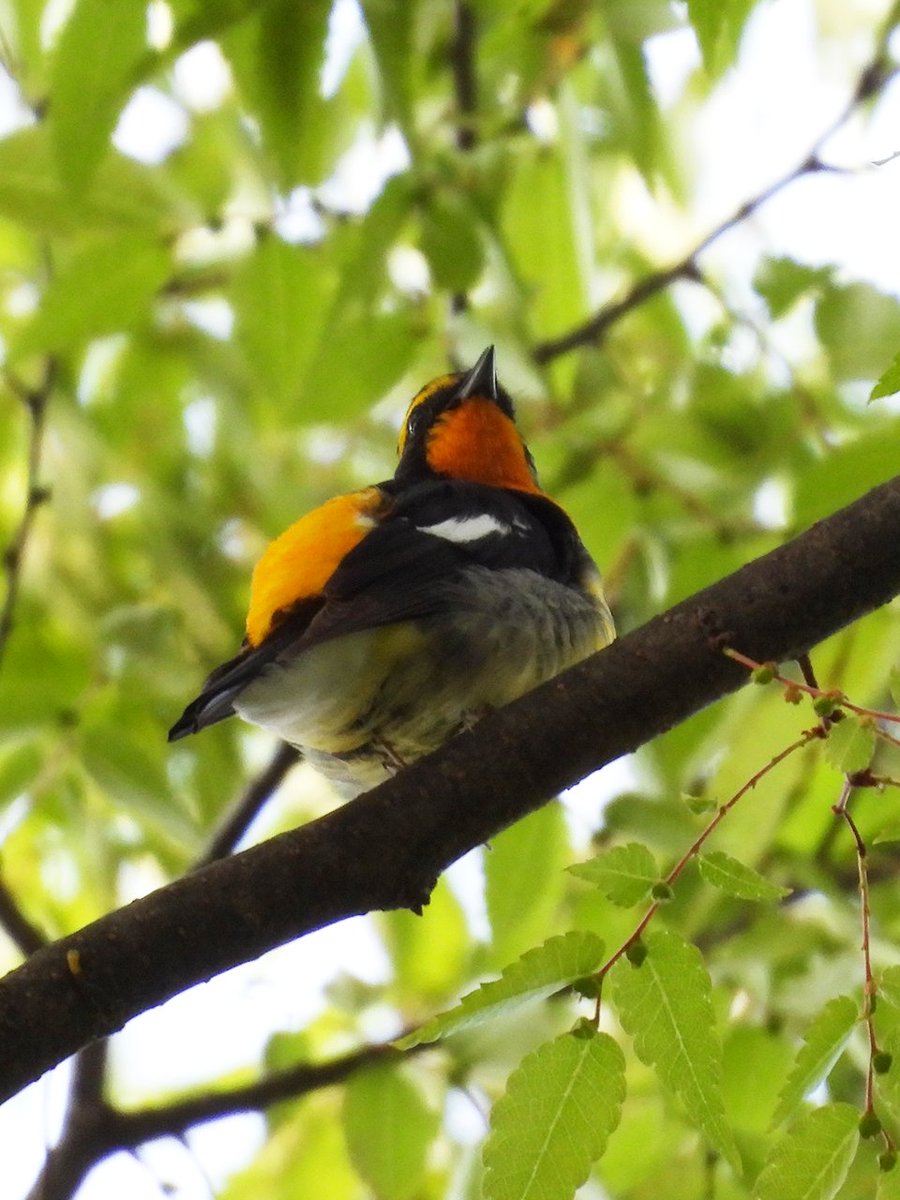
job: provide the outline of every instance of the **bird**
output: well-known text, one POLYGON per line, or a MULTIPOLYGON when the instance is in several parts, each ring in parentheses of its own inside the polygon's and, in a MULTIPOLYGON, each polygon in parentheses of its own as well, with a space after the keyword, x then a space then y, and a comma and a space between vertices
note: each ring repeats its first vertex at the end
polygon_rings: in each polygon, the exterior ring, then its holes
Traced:
POLYGON ((498 382, 494 348, 489 345, 471 369, 438 376, 411 400, 398 438, 398 464, 392 479, 333 498, 299 519, 269 545, 253 571, 245 637, 237 655, 215 669, 168 734, 173 742, 236 714, 289 742, 348 799, 377 785, 497 709, 610 643, 616 633, 599 572, 566 511, 540 488, 534 461, 517 427, 512 398, 498 382))

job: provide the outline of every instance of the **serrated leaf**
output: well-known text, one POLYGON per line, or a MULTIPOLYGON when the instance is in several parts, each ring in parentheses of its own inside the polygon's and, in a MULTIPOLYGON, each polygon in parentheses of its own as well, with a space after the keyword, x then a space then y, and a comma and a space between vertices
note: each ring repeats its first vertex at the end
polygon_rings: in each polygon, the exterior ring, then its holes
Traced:
POLYGON ((793 1067, 779 1095, 779 1099, 773 1119, 774 1124, 780 1124, 790 1116, 808 1093, 826 1078, 843 1049, 858 1018, 858 1004, 848 996, 839 996, 830 1000, 812 1022, 797 1056, 793 1067))
POLYGON ((600 966, 604 956, 604 942, 590 932, 573 931, 549 939, 542 945, 528 951, 504 970, 499 978, 485 983, 465 996, 455 1008, 439 1015, 399 1043, 402 1048, 437 1039, 506 1014, 525 1004, 546 998, 562 987, 588 975, 600 966))
POLYGON ((343 1114, 344 1126, 351 1158, 363 1178, 383 1200, 404 1200, 418 1192, 424 1174, 428 1148, 439 1127, 439 1115, 428 1108, 417 1088, 393 1067, 379 1066, 355 1075, 347 1085, 343 1114))
POLYGON ((596 885, 613 903, 623 907, 630 907, 645 899, 653 886, 660 880, 660 873, 652 853, 646 846, 640 843, 630 843, 614 848, 586 862, 571 865, 566 869, 576 876, 596 885))
POLYGON ((665 1085, 680 1098, 690 1117, 736 1170, 740 1170, 740 1160, 732 1134, 727 1124, 721 1091, 722 1050, 716 1028, 711 996, 711 983, 700 952, 671 932, 659 932, 645 940, 646 957, 638 968, 622 958, 611 973, 612 992, 622 1025, 634 1040, 635 1050, 642 1063, 654 1067, 665 1085))
POLYGON ((854 1157, 859 1139, 859 1111, 849 1104, 832 1104, 817 1109, 803 1116, 775 1147, 757 1180, 753 1200, 831 1200, 841 1187, 854 1157))
POLYGON ((587 1178, 594 1161, 601 1156, 610 1134, 617 1127, 625 1092, 624 1057, 618 1045, 606 1034, 593 1033, 587 1037, 566 1033, 527 1056, 509 1079, 506 1093, 493 1107, 490 1133, 484 1148, 484 1200, 569 1200, 587 1178))
POLYGON ((844 774, 851 774, 865 769, 871 762, 875 748, 875 732, 870 719, 858 717, 854 714, 844 712, 844 719, 830 728, 825 748, 826 757, 831 764, 844 774))
POLYGON ((705 881, 732 896, 742 899, 760 901, 768 901, 779 900, 790 894, 791 889, 778 886, 772 883, 752 868, 721 851, 712 851, 698 858, 698 866, 700 874, 705 881))
POLYGON ((61 179, 74 192, 85 191, 109 143, 119 112, 132 85, 137 65, 146 47, 146 0, 79 0, 60 37, 55 56, 51 85, 50 128, 61 179))
POLYGON ((886 968, 880 972, 877 978, 877 987, 878 995, 884 997, 888 1002, 896 1007, 900 1008, 900 965, 886 968))
POLYGON ((893 360, 891 364, 874 384, 869 397, 870 402, 880 398, 892 395, 900 391, 900 353, 893 360))

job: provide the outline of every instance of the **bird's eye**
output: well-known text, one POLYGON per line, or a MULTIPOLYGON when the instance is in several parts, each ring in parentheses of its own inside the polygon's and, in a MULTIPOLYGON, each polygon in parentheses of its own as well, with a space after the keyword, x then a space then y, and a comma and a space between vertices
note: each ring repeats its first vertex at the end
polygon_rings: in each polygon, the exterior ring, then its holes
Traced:
POLYGON ((416 407, 409 415, 407 422, 407 438, 411 438, 421 426, 424 415, 420 407, 416 407))

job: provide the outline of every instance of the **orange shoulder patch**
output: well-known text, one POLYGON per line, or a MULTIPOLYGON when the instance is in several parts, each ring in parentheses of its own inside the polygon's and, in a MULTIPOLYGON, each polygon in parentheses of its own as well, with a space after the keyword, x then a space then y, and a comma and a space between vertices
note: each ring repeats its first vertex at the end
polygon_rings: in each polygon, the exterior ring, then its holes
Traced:
POLYGON ((302 600, 319 595, 345 555, 363 539, 375 523, 375 515, 384 502, 384 497, 378 488, 372 487, 336 497, 299 519, 270 544, 255 567, 252 578, 250 603, 246 624, 247 638, 252 646, 257 647, 271 631, 275 615, 302 600))

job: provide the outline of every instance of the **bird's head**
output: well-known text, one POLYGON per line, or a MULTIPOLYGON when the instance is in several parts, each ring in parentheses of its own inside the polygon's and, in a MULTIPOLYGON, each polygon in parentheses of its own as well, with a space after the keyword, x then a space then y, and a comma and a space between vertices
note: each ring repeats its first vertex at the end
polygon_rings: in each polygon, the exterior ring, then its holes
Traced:
POLYGON ((433 476, 532 492, 539 491, 533 460, 515 424, 513 401, 497 380, 493 346, 487 348, 469 371, 440 376, 421 389, 411 402, 399 435, 398 450, 400 459, 395 478, 404 483, 433 476))

